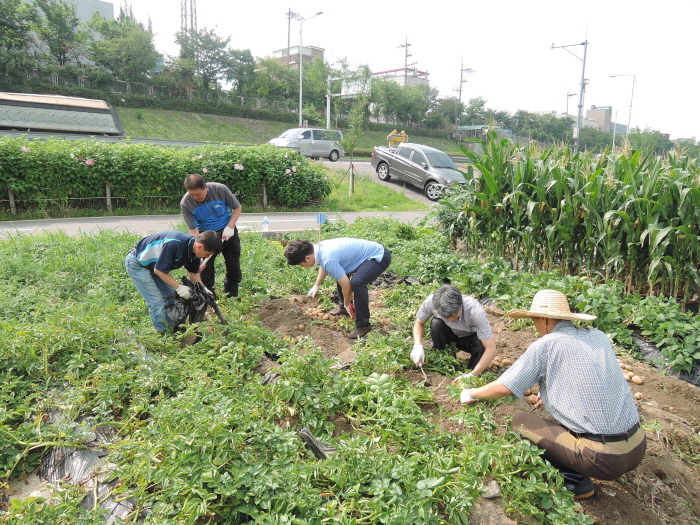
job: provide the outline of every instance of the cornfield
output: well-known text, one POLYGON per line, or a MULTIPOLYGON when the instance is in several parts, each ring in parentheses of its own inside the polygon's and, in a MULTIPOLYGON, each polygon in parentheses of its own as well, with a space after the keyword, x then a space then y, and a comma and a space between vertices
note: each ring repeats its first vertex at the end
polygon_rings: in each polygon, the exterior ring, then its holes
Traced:
POLYGON ((700 214, 699 165, 697 159, 690 159, 679 150, 672 150, 663 156, 647 155, 625 148, 600 155, 589 153, 574 154, 564 145, 540 149, 536 146, 520 146, 490 134, 489 139, 482 142, 485 154, 481 159, 466 151, 475 164, 464 174, 468 184, 450 192, 441 202, 438 219, 455 242, 463 242, 474 254, 500 256, 512 261, 514 268, 531 272, 558 268, 566 274, 598 274, 601 278, 624 281, 626 293, 673 296, 686 304, 700 286, 698 228, 700 214))

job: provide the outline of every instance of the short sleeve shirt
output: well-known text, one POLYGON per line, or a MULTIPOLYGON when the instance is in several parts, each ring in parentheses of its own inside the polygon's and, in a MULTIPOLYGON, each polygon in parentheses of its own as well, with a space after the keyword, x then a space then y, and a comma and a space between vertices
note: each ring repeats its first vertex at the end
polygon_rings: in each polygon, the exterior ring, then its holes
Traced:
POLYGON ((191 230, 196 228, 202 231, 217 231, 221 230, 227 226, 231 218, 231 210, 239 208, 240 204, 227 186, 223 184, 212 182, 207 183, 207 195, 204 201, 200 203, 188 194, 185 194, 181 200, 180 207, 187 226, 191 230))
POLYGON ((372 259, 379 261, 384 257, 384 246, 375 242, 361 239, 349 238, 337 238, 322 241, 317 244, 316 257, 316 262, 327 274, 332 276, 336 282, 355 271, 363 262, 372 259))
POLYGON ((168 274, 174 269, 185 267, 190 273, 199 273, 200 258, 196 257, 192 250, 195 239, 194 236, 178 231, 166 231, 148 236, 140 240, 136 246, 136 257, 139 263, 152 271, 155 269, 168 274))
POLYGON ((478 339, 482 341, 493 338, 491 328, 482 305, 475 298, 465 295, 462 296, 462 310, 459 318, 454 321, 449 321, 435 312, 433 305, 433 293, 421 304, 416 316, 421 322, 426 322, 433 316, 442 320, 459 337, 464 337, 476 333, 478 339))
POLYGON ((499 379, 516 397, 521 398, 526 390, 537 384, 541 398, 548 412, 567 428, 577 433, 614 434, 625 432, 640 420, 630 390, 617 361, 611 344, 605 332, 589 327, 579 328, 569 321, 559 321, 552 332, 531 344, 526 351, 499 379))

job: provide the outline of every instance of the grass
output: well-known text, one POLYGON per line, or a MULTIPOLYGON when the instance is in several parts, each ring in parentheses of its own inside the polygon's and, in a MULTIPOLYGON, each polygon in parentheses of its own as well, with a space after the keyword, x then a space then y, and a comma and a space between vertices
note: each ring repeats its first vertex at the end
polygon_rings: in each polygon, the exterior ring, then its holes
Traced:
MULTIPOLYGON (((296 126, 289 123, 266 121, 193 113, 148 109, 119 108, 118 113, 127 135, 136 138, 154 138, 168 140, 203 142, 219 142, 254 145, 264 144, 284 131, 296 126)), ((358 138, 356 148, 366 150, 378 145, 387 145, 386 132, 363 130, 358 138)), ((454 154, 460 154, 456 143, 452 140, 415 136, 413 142, 427 145, 454 154)), ((396 128, 401 132, 400 126, 396 128)))

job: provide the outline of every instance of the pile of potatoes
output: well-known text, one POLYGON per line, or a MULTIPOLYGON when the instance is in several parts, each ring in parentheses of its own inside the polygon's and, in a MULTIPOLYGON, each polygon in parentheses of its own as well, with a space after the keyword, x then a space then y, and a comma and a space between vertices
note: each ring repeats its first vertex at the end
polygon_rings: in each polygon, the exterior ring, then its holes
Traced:
MULTIPOLYGON (((646 378, 635 374, 631 366, 623 363, 621 359, 616 359, 627 381, 639 385, 643 384, 646 378)), ((632 396, 636 399, 639 400, 643 399, 643 395, 641 392, 637 392, 632 396)))
POLYGON ((496 356, 492 361, 488 367, 491 372, 497 372, 501 368, 506 368, 510 366, 513 362, 511 359, 505 358, 502 359, 500 356, 496 356))
POLYGON ((524 392, 524 397, 529 403, 533 405, 537 403, 538 399, 539 389, 539 385, 536 384, 524 392))
POLYGON ((309 307, 304 314, 305 316, 322 320, 326 320, 335 321, 341 316, 335 316, 331 315, 326 312, 324 312, 322 308, 318 307, 309 307))

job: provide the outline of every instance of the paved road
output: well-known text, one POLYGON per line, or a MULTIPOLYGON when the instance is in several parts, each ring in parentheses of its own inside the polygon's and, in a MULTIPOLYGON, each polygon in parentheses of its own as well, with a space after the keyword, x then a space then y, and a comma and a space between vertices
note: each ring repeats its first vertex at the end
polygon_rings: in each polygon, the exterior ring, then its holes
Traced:
MULTIPOLYGON (((423 195, 421 189, 394 179, 385 182, 380 180, 372 167, 369 159, 353 160, 353 164, 356 173, 363 177, 370 177, 372 181, 382 185, 400 193, 412 200, 423 203, 428 207, 434 203, 423 195)), ((322 165, 336 170, 343 174, 347 172, 350 164, 349 160, 341 159, 334 163, 327 160, 319 161, 322 165)), ((361 186, 356 185, 356 191, 362 191, 361 186)))
MULTIPOLYGON (((136 216, 81 218, 14 221, 0 222, 0 238, 18 234, 32 234, 50 231, 62 231, 69 235, 95 233, 105 229, 136 234, 144 236, 149 234, 172 229, 179 229, 185 226, 184 221, 180 215, 142 215, 136 216)), ((242 213, 238 223, 239 230, 262 232, 263 219, 267 215, 269 224, 269 235, 273 236, 279 234, 294 231, 314 230, 318 228, 316 212, 294 212, 292 213, 242 213)), ((392 217, 406 223, 411 223, 426 216, 428 212, 334 212, 326 214, 326 222, 332 222, 341 219, 351 223, 358 217, 392 217)))

